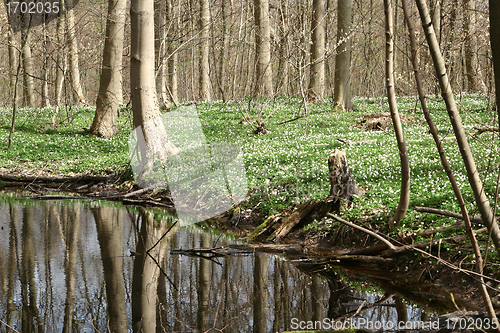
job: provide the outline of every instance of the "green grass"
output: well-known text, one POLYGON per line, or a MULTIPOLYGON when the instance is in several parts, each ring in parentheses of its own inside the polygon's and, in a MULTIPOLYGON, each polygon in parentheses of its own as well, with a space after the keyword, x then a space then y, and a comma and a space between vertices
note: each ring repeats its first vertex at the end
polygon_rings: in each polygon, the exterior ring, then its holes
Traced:
MULTIPOLYGON (((354 125, 366 114, 389 111, 385 98, 374 99, 354 98, 356 111, 346 112, 333 111, 329 103, 308 105, 308 116, 287 123, 283 122, 305 114, 299 99, 277 98, 273 100, 246 101, 225 103, 215 102, 198 104, 198 110, 208 142, 227 141, 237 143, 243 150, 251 198, 244 204, 248 206, 258 205, 267 214, 279 212, 292 204, 325 197, 329 190, 327 159, 329 153, 335 149, 345 150, 356 182, 366 189, 366 195, 356 199, 355 205, 343 213, 349 219, 358 219, 362 216, 369 216, 372 222, 384 225, 393 214, 399 199, 400 178, 399 155, 392 127, 385 131, 367 131, 354 125), (264 135, 255 135, 250 124, 240 124, 240 120, 247 115, 257 119, 257 112, 262 112, 263 118, 270 116, 266 123, 269 133, 264 135), (355 141, 374 139, 375 143, 352 145, 343 144, 336 139, 355 141)), ((52 109, 19 110, 13 149, 6 150, 11 110, 0 110, 0 118, 5 125, 0 128, 0 167, 11 168, 22 167, 36 172, 40 170, 57 174, 82 173, 102 174, 121 171, 128 163, 127 139, 131 125, 130 110, 123 110, 119 122, 120 132, 113 139, 105 140, 91 136, 84 131, 90 126, 93 118, 93 107, 60 111, 56 127, 51 126, 52 109)), ((416 119, 404 127, 411 167, 411 192, 410 209, 400 229, 419 230, 454 222, 452 219, 413 212, 414 206, 426 206, 459 211, 451 188, 443 171, 434 143, 418 107, 414 112, 416 97, 406 97, 398 99, 400 112, 416 119)), ((469 139, 481 177, 485 183, 486 192, 492 200, 496 182, 496 171, 499 165, 498 143, 490 133, 481 134, 481 142, 469 139)), ((474 126, 494 125, 496 112, 489 109, 487 98, 475 95, 463 95, 458 99, 466 132, 475 133, 474 126)), ((450 163, 472 213, 476 214, 463 163, 454 139, 443 141, 450 163)), ((441 137, 454 137, 444 103, 436 96, 428 100, 430 110, 441 137)))

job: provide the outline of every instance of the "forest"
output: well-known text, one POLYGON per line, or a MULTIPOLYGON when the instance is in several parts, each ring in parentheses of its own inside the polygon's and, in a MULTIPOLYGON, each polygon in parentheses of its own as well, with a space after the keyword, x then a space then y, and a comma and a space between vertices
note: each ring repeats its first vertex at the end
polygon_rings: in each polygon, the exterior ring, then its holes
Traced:
MULTIPOLYGON (((496 321, 500 300, 498 265, 500 252, 499 206, 500 174, 499 132, 500 106, 500 2, 491 0, 119 0, 4 1, 0 13, 0 190, 8 194, 15 190, 31 200, 101 199, 150 209, 158 215, 174 211, 177 221, 168 229, 164 225, 152 250, 177 222, 182 227, 195 226, 243 239, 252 250, 283 254, 289 258, 297 255, 295 245, 303 246, 301 261, 316 265, 329 258, 341 263, 393 262, 398 271, 406 265, 431 282, 458 271, 473 289, 469 298, 483 310, 482 317, 496 321)), ((228 255, 206 241, 201 248, 179 253, 204 257, 228 255)), ((452 289, 458 280, 448 276, 444 283, 452 289)), ((253 331, 266 332, 264 326, 253 331)))

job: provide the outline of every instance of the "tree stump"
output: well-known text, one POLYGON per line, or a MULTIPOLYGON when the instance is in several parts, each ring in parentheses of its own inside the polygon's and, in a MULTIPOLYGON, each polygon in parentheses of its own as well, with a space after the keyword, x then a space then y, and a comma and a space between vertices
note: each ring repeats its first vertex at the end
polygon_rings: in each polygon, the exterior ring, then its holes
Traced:
POLYGON ((356 185, 353 177, 350 171, 345 151, 341 151, 336 149, 330 154, 328 159, 330 188, 330 193, 328 198, 332 203, 332 211, 339 211, 341 207, 346 206, 352 202, 353 195, 359 195, 359 191, 356 185))

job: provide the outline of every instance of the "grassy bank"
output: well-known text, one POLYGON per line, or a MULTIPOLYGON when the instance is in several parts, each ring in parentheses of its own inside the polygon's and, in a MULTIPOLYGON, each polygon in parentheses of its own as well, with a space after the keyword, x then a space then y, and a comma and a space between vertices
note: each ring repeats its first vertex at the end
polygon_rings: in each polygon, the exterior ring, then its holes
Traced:
MULTIPOLYGON (((295 203, 323 198, 328 194, 327 157, 335 148, 345 150, 356 181, 367 193, 343 214, 350 220, 365 218, 374 223, 385 223, 397 206, 399 195, 400 162, 392 127, 382 131, 368 131, 358 124, 365 115, 389 111, 385 99, 354 99, 356 110, 349 112, 333 112, 330 104, 307 105, 307 115, 299 100, 287 99, 253 102, 248 101, 227 103, 217 102, 198 104, 198 110, 208 142, 227 141, 236 143, 243 149, 251 198, 244 205, 257 206, 267 214, 275 213, 295 203), (253 133, 255 125, 241 119, 250 117, 255 121, 259 112, 266 118, 267 134, 257 135, 253 133)), ((3 125, 0 129, 0 168, 36 173, 65 174, 102 174, 121 173, 128 163, 128 135, 131 128, 131 110, 123 109, 120 115, 118 136, 106 141, 92 136, 85 131, 93 120, 93 107, 62 109, 52 126, 53 109, 20 109, 18 115, 12 149, 6 150, 12 110, 0 109, 0 118, 3 125)), ((399 98, 400 112, 411 120, 404 127, 410 160, 412 180, 410 210, 400 229, 416 230, 422 227, 440 226, 455 220, 413 212, 414 206, 425 206, 459 211, 426 124, 414 98, 399 98)), ((456 177, 473 214, 477 214, 462 162, 444 105, 439 98, 429 98, 429 105, 456 177)), ((491 133, 483 133, 478 140, 471 139, 470 143, 488 196, 493 199, 499 162, 498 143, 491 133)), ((494 126, 496 112, 490 109, 487 99, 481 96, 463 96, 459 98, 465 130, 470 133, 476 132, 475 127, 494 126)))

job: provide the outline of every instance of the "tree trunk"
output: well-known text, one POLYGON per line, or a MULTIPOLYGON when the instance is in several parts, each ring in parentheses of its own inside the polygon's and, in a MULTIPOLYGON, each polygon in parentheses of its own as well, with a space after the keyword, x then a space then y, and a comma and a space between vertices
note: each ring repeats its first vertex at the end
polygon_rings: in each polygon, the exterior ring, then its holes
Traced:
POLYGON ((396 225, 403 219, 408 209, 410 194, 410 171, 408 155, 403 130, 399 116, 396 98, 393 61, 394 60, 393 23, 393 19, 392 0, 384 0, 385 26, 386 43, 385 54, 386 84, 389 105, 400 157, 401 169, 401 185, 399 202, 395 213, 390 223, 396 225))
POLYGON ((268 256, 262 253, 256 253, 255 256, 253 274, 254 279, 253 298, 253 333, 263 333, 267 332, 267 319, 268 297, 268 278, 269 262, 268 256))
POLYGON ((477 91, 477 77, 476 73, 477 59, 475 49, 476 49, 475 42, 476 37, 474 32, 475 22, 475 0, 463 0, 463 28, 465 41, 464 42, 464 48, 465 66, 467 81, 467 92, 473 92, 477 91))
POLYGON ((156 0, 155 21, 155 48, 157 52, 156 61, 156 70, 155 75, 156 89, 159 105, 162 110, 168 108, 168 100, 166 87, 167 57, 166 51, 167 49, 167 19, 166 21, 167 7, 166 0, 156 0))
POLYGON ((181 25, 180 14, 180 7, 179 8, 179 12, 177 16, 174 13, 174 8, 172 0, 168 0, 167 5, 167 20, 171 22, 175 20, 177 24, 173 24, 168 33, 169 35, 169 42, 167 46, 169 58, 167 63, 168 67, 168 77, 169 91, 170 99, 175 106, 179 102, 178 90, 178 75, 177 71, 178 63, 178 53, 175 49, 176 42, 172 41, 179 35, 179 30, 181 25))
POLYGON ((277 93, 282 93, 286 96, 290 95, 289 94, 289 32, 289 26, 288 5, 286 1, 280 1, 280 10, 281 32, 279 48, 278 78, 278 82, 277 84, 280 88, 281 91, 277 91, 277 93))
POLYGON ((498 114, 498 121, 500 125, 500 58, 500 1, 489 1, 489 9, 490 31, 490 41, 492 53, 492 59, 494 71, 494 81, 495 85, 496 107, 498 114))
POLYGON ((126 0, 108 0, 108 14, 106 26, 106 34, 103 55, 102 70, 101 75, 99 92, 96 103, 96 110, 93 122, 89 131, 104 138, 109 138, 115 135, 118 129, 117 124, 117 120, 120 97, 122 93, 122 56, 123 52, 126 0))
POLYGON ((76 30, 73 6, 73 0, 61 0, 61 6, 64 7, 64 2, 66 2, 67 37, 67 41, 69 46, 69 61, 70 73, 72 82, 74 105, 82 105, 86 103, 85 100, 80 80, 79 61, 79 53, 77 40, 75 34, 75 30, 76 30))
POLYGON ((76 271, 78 244, 80 225, 80 213, 79 206, 75 206, 71 207, 64 207, 69 211, 66 228, 66 251, 65 264, 66 286, 66 299, 64 319, 63 333, 71 333, 73 330, 73 321, 75 309, 75 293, 76 271))
POLYGON ((438 40, 438 44, 441 44, 441 9, 442 1, 440 0, 431 0, 431 11, 432 23, 434 27, 437 40, 438 40))
POLYGON ((17 15, 8 15, 10 27, 8 31, 8 40, 9 62, 9 86, 13 94, 17 77, 19 57, 19 48, 20 50, 19 42, 19 38, 20 23, 17 15))
POLYGON ((256 71, 256 75, 255 96, 265 96, 269 97, 273 95, 273 89, 271 55, 270 32, 269 0, 254 0, 254 14, 256 29, 255 35, 256 41, 256 56, 258 60, 256 71))
POLYGON ((201 42, 200 76, 200 96, 201 100, 207 101, 211 101, 210 76, 209 50, 210 48, 210 32, 209 28, 211 19, 210 14, 210 4, 209 0, 201 0, 200 32, 201 42))
POLYGON ((21 15, 22 17, 22 27, 21 38, 22 46, 21 44, 22 62, 24 71, 23 75, 24 81, 24 91, 25 105, 34 108, 35 106, 35 99, 34 90, 35 92, 33 77, 33 60, 31 52, 31 15, 27 13, 21 15))
POLYGON ((54 125, 56 117, 62 104, 63 83, 64 83, 67 66, 67 60, 65 52, 65 44, 66 16, 65 11, 63 6, 61 6, 57 23, 57 55, 56 66, 55 93, 55 110, 54 114, 52 118, 52 125, 54 125))
POLYGON ((350 71, 351 49, 351 36, 352 8, 352 0, 338 0, 338 16, 337 39, 338 46, 335 64, 335 76, 334 101, 336 106, 348 110, 352 109, 352 105, 350 93, 350 71))
MULTIPOLYGON (((154 166, 156 162, 164 163, 167 157, 177 153, 178 149, 174 146, 167 136, 156 98, 156 89, 154 73, 154 7, 153 0, 132 0, 131 5, 131 43, 130 80, 133 117, 133 124, 138 142, 140 159, 138 167, 139 173, 145 179, 155 171, 154 166)), ((146 186, 152 185, 142 183, 140 178, 135 181, 146 186)))
POLYGON ((325 4, 324 0, 313 0, 313 13, 311 25, 312 34, 311 55, 310 81, 308 95, 308 100, 311 102, 323 102, 325 84, 325 63, 324 59, 325 51, 325 18, 326 20, 325 4))
POLYGON ((453 92, 449 83, 444 60, 439 49, 427 6, 425 0, 417 0, 417 4, 427 40, 442 93, 452 125, 467 172, 467 176, 470 184, 483 221, 490 231, 492 239, 497 250, 500 254, 500 231, 490 206, 489 201, 485 194, 483 185, 474 161, 461 120, 461 118, 453 96, 453 92))
POLYGON ((49 56, 47 44, 50 37, 47 28, 46 21, 44 16, 42 24, 43 36, 43 58, 42 81, 42 108, 50 107, 49 91, 48 82, 48 72, 49 56))

